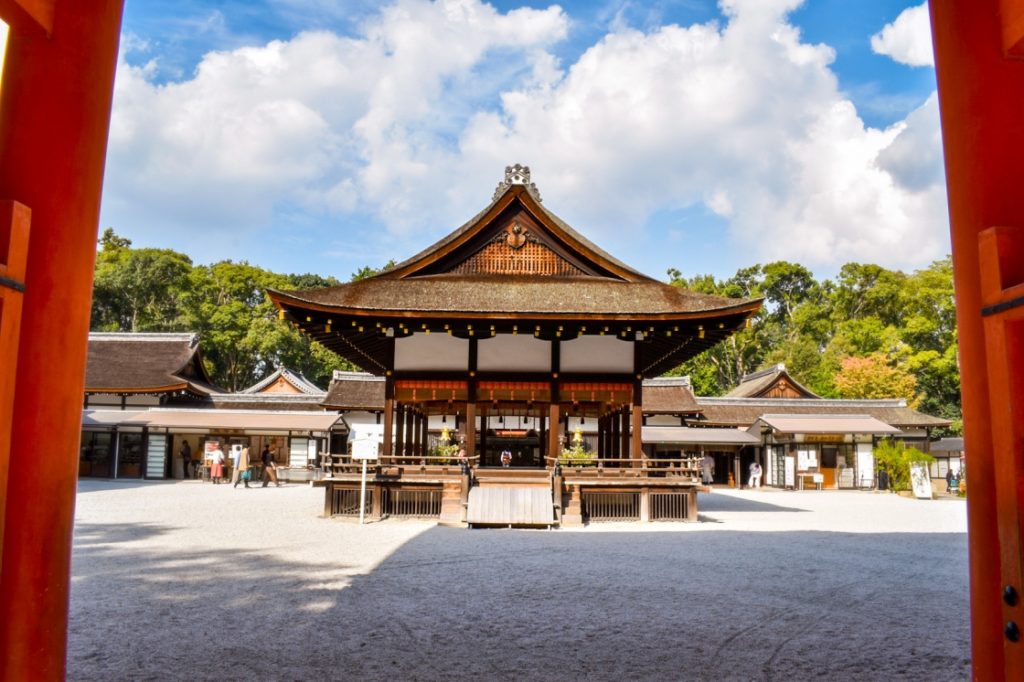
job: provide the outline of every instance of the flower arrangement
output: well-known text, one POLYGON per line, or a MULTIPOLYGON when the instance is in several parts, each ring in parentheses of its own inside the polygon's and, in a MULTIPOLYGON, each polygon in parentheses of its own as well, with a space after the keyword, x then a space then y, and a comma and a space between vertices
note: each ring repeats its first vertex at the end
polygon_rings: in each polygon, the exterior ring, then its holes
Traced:
POLYGON ((430 453, 427 459, 429 464, 453 464, 457 463, 457 458, 459 449, 459 445, 455 443, 447 444, 443 443, 437 445, 430 449, 430 453))
POLYGON ((563 466, 578 467, 588 467, 596 465, 596 459, 594 453, 587 450, 582 442, 576 442, 571 447, 562 450, 559 461, 563 466))

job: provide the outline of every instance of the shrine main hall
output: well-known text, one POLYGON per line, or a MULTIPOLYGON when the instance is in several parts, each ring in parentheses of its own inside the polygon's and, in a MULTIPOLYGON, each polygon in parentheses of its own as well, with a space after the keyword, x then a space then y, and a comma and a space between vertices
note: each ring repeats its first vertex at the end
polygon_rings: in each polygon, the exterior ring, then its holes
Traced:
MULTIPOLYGON (((761 307, 761 299, 734 299, 699 294, 660 282, 637 271, 595 246, 545 207, 526 167, 509 166, 489 205, 468 222, 422 252, 368 279, 323 289, 268 292, 282 316, 314 340, 372 374, 385 377, 380 459, 374 468, 368 511, 380 510, 383 498, 438 501, 442 521, 487 525, 547 525, 581 522, 581 500, 588 495, 592 504, 638 506, 641 519, 652 515, 696 519, 697 463, 691 459, 657 459, 643 442, 644 380, 665 373, 741 329, 761 307), (580 446, 579 426, 588 420, 597 425, 596 449, 589 453, 580 446), (466 455, 462 465, 436 456, 449 441, 466 455)), ((354 469, 341 460, 326 485, 325 512, 336 513, 353 501, 354 469)))

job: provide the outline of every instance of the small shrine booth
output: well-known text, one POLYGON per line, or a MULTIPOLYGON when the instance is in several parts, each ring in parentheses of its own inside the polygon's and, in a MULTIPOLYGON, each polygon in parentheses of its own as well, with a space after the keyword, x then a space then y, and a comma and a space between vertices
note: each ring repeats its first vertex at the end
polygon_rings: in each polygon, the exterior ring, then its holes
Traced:
MULTIPOLYGON (((760 299, 731 299, 698 294, 654 280, 625 265, 589 242, 544 206, 527 167, 509 166, 489 205, 467 223, 422 252, 374 277, 338 286, 306 291, 269 291, 282 317, 323 345, 384 380, 383 441, 372 512, 388 514, 388 501, 412 481, 412 472, 451 490, 441 498, 443 520, 473 522, 474 490, 495 486, 550 486, 556 522, 587 518, 585 495, 625 486, 632 496, 601 499, 611 509, 622 503, 631 516, 646 517, 650 482, 696 487, 696 474, 683 462, 661 462, 645 456, 643 438, 643 380, 666 372, 742 328, 761 305, 760 299), (469 472, 450 482, 442 468, 464 448, 469 472), (580 426, 597 424, 596 434, 585 442, 580 426), (570 501, 563 511, 563 492, 570 501)), ((346 462, 339 462, 328 488, 328 512, 341 511, 330 499, 332 488, 345 488, 346 462)), ((695 496, 690 490, 686 518, 696 518, 695 496)), ((494 523, 512 523, 499 514, 494 523)))

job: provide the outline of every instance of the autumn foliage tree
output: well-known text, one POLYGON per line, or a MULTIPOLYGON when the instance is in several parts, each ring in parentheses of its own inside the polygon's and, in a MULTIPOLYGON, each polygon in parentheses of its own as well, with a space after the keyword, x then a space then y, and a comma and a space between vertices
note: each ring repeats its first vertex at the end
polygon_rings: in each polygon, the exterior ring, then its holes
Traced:
POLYGON ((877 353, 864 357, 846 357, 841 362, 841 369, 835 376, 834 381, 840 398, 864 399, 904 398, 911 407, 916 407, 920 401, 920 397, 917 393, 917 379, 908 371, 893 364, 882 354, 877 353))

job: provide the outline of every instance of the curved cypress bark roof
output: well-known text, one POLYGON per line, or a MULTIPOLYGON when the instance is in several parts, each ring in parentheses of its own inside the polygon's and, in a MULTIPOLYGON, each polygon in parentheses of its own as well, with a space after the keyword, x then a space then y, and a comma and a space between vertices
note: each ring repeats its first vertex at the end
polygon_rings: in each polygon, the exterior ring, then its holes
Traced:
POLYGON ((203 366, 197 335, 189 333, 107 333, 91 332, 89 336, 85 392, 90 393, 113 393, 122 394, 143 393, 152 394, 185 391, 201 397, 220 390, 212 384, 203 366))
POLYGON ((491 334, 529 330, 540 338, 572 338, 584 334, 607 334, 640 342, 640 367, 644 377, 656 376, 705 350, 739 329, 760 309, 762 299, 734 299, 700 294, 663 283, 636 271, 594 245, 546 208, 529 179, 529 169, 510 166, 491 203, 475 217, 422 252, 371 278, 337 286, 305 291, 267 291, 282 315, 317 341, 368 371, 379 375, 387 367, 385 333, 400 336, 429 330, 473 337, 473 325, 485 325, 491 334))

